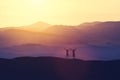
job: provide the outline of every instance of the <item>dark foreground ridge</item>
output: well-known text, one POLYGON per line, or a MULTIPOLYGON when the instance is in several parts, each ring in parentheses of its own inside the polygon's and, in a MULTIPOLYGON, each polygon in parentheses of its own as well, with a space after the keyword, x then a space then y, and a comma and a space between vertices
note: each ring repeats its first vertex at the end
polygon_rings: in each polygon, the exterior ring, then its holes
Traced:
POLYGON ((0 59, 0 80, 120 80, 120 62, 119 60, 113 61, 87 61, 68 59, 59 58, 51 57, 20 57, 22 58, 8 59, 0 59))

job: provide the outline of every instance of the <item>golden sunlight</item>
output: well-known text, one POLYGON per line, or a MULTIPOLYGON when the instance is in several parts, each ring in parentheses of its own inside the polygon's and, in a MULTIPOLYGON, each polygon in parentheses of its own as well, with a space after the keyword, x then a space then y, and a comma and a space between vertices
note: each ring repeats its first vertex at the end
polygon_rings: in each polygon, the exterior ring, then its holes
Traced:
POLYGON ((47 2, 46 0, 30 0, 30 3, 34 5, 41 5, 47 2))
POLYGON ((120 0, 0 0, 0 27, 11 26, 21 26, 26 25, 39 21, 47 22, 51 24, 55 24, 72 25, 77 25, 84 22, 101 21, 116 21, 120 20, 119 13, 120 15, 120 9, 119 11, 120 5, 120 0))

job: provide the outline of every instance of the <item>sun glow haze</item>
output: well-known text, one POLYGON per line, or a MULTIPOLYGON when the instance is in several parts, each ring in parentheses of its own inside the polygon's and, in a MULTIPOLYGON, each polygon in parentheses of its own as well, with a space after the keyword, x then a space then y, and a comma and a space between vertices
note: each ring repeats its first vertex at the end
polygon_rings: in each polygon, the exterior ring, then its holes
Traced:
POLYGON ((79 24, 84 22, 101 21, 115 21, 120 20, 119 13, 120 15, 120 9, 119 11, 120 5, 119 6, 120 1, 118 0, 0 0, 0 27, 13 26, 19 26, 31 24, 38 21, 42 21, 47 22, 51 24, 66 24, 70 25, 79 24))
POLYGON ((46 0, 30 0, 28 1, 32 1, 31 2, 36 4, 37 3, 42 3, 46 0))

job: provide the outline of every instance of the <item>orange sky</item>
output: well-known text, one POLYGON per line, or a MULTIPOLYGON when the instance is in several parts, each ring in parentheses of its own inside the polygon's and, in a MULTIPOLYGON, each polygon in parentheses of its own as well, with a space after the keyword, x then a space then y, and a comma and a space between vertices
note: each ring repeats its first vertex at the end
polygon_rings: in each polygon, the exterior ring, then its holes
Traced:
POLYGON ((120 16, 119 18, 120 12, 120 0, 0 0, 0 27, 13 26, 19 26, 31 24, 35 22, 41 21, 46 22, 50 24, 63 24, 72 25, 79 24, 84 22, 101 21, 116 21, 120 20, 120 16))

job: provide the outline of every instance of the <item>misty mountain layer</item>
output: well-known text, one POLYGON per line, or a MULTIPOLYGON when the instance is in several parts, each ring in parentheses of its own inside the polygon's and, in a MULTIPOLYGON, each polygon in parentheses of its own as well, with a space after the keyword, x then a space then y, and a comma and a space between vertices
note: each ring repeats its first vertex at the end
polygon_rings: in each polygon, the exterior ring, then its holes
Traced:
POLYGON ((112 22, 100 22, 86 23, 79 25, 74 26, 56 25, 51 25, 43 22, 39 22, 31 25, 19 27, 3 28, 0 29, 0 53, 1 53, 0 57, 6 57, 25 56, 39 56, 44 54, 45 55, 55 55, 55 52, 57 56, 64 56, 64 48, 76 48, 78 49, 77 53, 79 56, 77 57, 84 59, 116 59, 120 58, 120 36, 119 38, 120 30, 120 22, 118 21, 114 22, 110 21, 112 22), (29 51, 33 48, 34 49, 33 51, 29 51), (13 46, 18 46, 16 47, 13 46), (48 48, 49 46, 49 50, 48 48))

